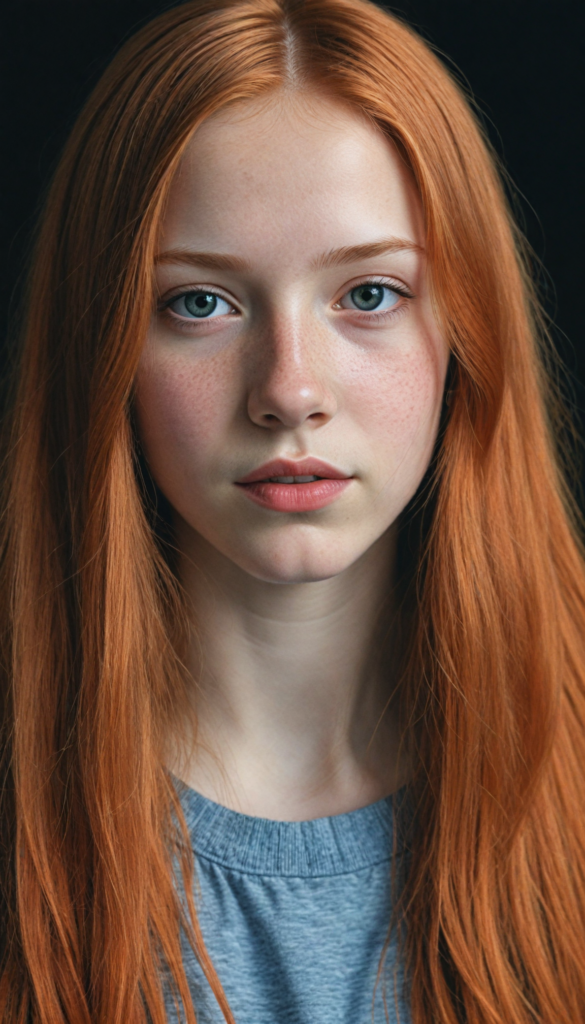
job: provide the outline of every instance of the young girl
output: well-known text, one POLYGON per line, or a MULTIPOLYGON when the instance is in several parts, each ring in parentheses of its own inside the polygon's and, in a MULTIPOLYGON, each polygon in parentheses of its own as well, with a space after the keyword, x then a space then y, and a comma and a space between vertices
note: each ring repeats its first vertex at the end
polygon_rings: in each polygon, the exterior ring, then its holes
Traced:
POLYGON ((585 582, 577 519, 556 461, 552 396, 541 357, 542 325, 517 237, 486 142, 457 87, 427 47, 402 23, 363 0, 193 0, 158 17, 121 50, 81 115, 54 179, 30 275, 22 347, 6 446, 3 533, 2 949, 0 1018, 12 1024, 162 1024, 166 1021, 243 1024, 457 1024, 576 1024, 585 1017, 585 658, 585 582))

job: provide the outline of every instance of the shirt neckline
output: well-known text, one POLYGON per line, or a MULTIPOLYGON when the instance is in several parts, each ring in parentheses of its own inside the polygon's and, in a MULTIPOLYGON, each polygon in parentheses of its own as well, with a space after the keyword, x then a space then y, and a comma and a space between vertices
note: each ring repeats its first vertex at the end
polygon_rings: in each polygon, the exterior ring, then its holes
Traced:
POLYGON ((193 848, 196 856, 244 873, 264 875, 310 877, 356 872, 390 860, 397 851, 395 818, 406 792, 406 786, 389 796, 364 807, 340 814, 303 821, 286 822, 251 816, 225 807, 207 798, 174 777, 193 848))

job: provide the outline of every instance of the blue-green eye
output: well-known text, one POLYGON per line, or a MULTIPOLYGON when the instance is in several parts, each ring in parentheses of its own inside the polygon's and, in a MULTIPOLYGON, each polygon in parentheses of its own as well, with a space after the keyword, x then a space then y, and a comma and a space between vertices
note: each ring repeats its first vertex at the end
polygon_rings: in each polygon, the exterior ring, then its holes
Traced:
POLYGON ((388 286, 371 282, 366 282, 355 287, 345 294, 339 302, 342 307, 348 309, 357 309, 365 312, 374 311, 380 312, 390 309, 397 304, 400 298, 400 294, 388 286))
POLYGON ((193 290, 178 296, 167 304, 167 308, 178 316, 188 319, 209 319, 232 312, 232 308, 228 302, 215 293, 204 290, 193 290))

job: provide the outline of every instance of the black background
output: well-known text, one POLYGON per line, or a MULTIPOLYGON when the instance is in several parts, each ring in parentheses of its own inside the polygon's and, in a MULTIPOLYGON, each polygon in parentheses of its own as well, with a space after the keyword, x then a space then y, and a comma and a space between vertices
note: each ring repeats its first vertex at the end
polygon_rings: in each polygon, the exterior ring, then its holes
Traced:
MULTIPOLYGON (((585 162, 581 100, 585 75, 585 4, 580 0, 404 0, 386 6, 406 19, 445 56, 474 95, 491 138, 516 188, 516 212, 541 263, 540 284, 546 308, 555 323, 554 338, 571 376, 575 417, 583 433, 585 426, 585 317, 583 287, 585 276, 585 222, 583 198, 585 162)), ((0 171, 0 309, 2 337, 18 306, 19 285, 42 195, 70 128, 84 100, 120 44, 149 18, 174 4, 152 0, 5 0, 0 19, 3 55, 1 105, 3 152, 0 171)))

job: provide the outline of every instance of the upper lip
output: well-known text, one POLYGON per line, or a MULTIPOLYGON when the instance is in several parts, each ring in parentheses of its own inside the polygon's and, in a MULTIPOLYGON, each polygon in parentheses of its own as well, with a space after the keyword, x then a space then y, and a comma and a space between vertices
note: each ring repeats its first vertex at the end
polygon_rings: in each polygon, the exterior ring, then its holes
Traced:
POLYGON ((297 461, 286 459, 275 459, 262 465, 236 482, 240 484, 248 484, 275 477, 290 476, 315 476, 332 479, 348 479, 349 475, 325 462, 315 458, 310 457, 297 461))

